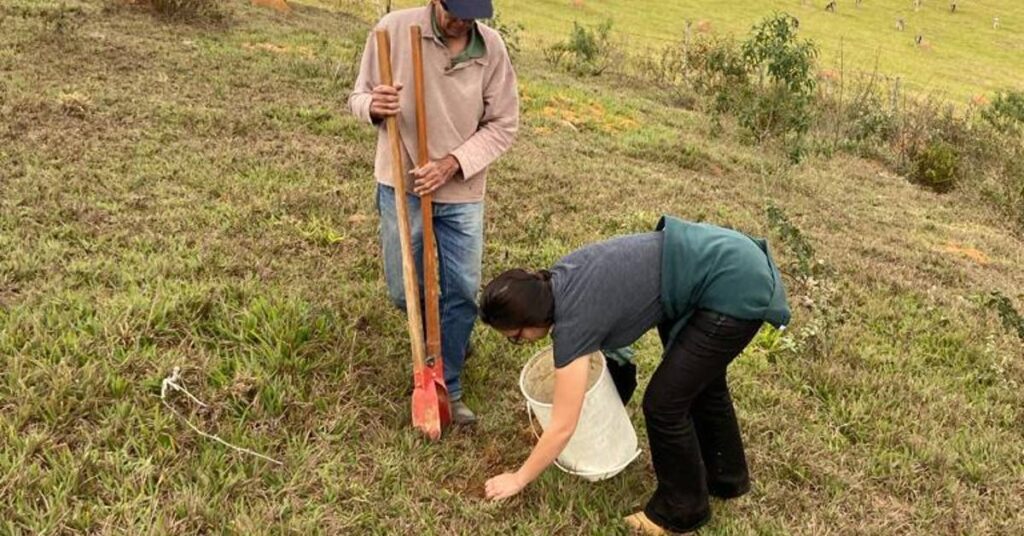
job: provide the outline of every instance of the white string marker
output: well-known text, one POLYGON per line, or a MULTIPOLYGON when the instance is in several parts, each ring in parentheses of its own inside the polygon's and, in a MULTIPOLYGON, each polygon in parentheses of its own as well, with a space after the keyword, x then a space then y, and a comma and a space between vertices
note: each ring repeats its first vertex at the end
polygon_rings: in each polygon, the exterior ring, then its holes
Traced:
POLYGON ((196 404, 204 408, 209 407, 190 393, 181 382, 180 373, 180 367, 174 367, 171 375, 162 380, 160 399, 165 406, 188 425, 196 433, 204 437, 218 442, 237 451, 255 456, 279 465, 283 465, 282 462, 248 449, 236 446, 222 439, 215 435, 204 432, 191 423, 188 419, 167 402, 167 393, 172 389, 183 393, 196 404))

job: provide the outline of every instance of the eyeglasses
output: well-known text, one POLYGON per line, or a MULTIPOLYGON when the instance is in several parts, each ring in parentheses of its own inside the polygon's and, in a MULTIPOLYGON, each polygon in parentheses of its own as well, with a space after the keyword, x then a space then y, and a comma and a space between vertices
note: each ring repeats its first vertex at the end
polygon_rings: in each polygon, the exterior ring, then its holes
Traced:
POLYGON ((524 344, 528 342, 523 336, 523 330, 526 328, 520 328, 518 332, 515 335, 507 336, 508 341, 516 345, 520 345, 524 344))

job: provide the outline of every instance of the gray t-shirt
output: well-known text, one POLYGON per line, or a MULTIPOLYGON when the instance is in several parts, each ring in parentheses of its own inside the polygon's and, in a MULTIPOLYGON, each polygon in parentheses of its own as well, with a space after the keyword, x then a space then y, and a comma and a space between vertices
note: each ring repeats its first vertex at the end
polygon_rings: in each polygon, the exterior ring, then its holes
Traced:
POLYGON ((661 322, 663 315, 660 297, 662 232, 649 232, 620 237, 586 246, 564 257, 553 266, 551 279, 555 308, 552 334, 555 366, 561 368, 577 358, 605 348, 612 349, 630 345, 661 322))

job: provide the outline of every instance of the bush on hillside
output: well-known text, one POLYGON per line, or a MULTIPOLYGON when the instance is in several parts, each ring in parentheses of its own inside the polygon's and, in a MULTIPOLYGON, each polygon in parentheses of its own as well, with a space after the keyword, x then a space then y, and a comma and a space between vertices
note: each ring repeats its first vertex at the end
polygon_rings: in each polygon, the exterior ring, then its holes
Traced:
POLYGON ((633 69, 628 74, 655 85, 668 95, 670 104, 693 108, 697 105, 696 97, 703 96, 710 99, 709 111, 716 114, 732 113, 736 111, 745 94, 751 91, 748 69, 739 46, 734 40, 710 34, 699 34, 692 40, 687 40, 664 47, 659 51, 647 52, 629 62, 633 69))
POLYGON ((885 148, 897 127, 897 112, 890 87, 883 78, 876 73, 864 76, 857 76, 847 79, 844 73, 839 73, 839 84, 844 90, 836 93, 834 85, 821 84, 813 105, 816 110, 816 119, 812 125, 812 136, 823 150, 830 154, 838 149, 865 157, 883 159, 886 153, 885 148))
POLYGON ((914 171, 912 178, 918 183, 936 192, 943 193, 950 191, 954 188, 959 171, 960 163, 960 157, 952 145, 943 141, 932 141, 921 152, 917 154, 914 163, 914 171))
POLYGON ((1024 133, 1024 91, 1017 91, 1011 90, 998 93, 988 106, 981 111, 982 118, 998 130, 1005 133, 1024 133))
POLYGON ((612 64, 615 53, 610 34, 613 21, 609 20, 595 27, 587 27, 574 22, 568 39, 545 49, 544 54, 547 61, 554 66, 561 68, 578 76, 596 76, 601 74, 612 64))
MULTIPOLYGON (((640 77, 647 83, 653 84, 660 90, 659 94, 668 105, 681 107, 687 109, 693 109, 697 104, 698 99, 687 77, 689 73, 686 63, 689 57, 685 42, 664 47, 659 50, 655 49, 649 49, 632 58, 630 63, 633 73, 642 73, 640 77)), ((628 76, 632 73, 622 73, 628 76)))
POLYGON ((715 112, 728 112, 736 109, 741 95, 750 89, 748 70, 740 49, 734 40, 712 37, 705 37, 696 41, 695 45, 688 48, 685 65, 692 74, 692 83, 697 90, 713 96, 715 112))
POLYGON ((775 137, 801 138, 811 125, 816 80, 814 67, 817 50, 812 42, 797 38, 797 20, 788 14, 777 14, 765 19, 753 28, 751 36, 743 43, 708 35, 700 35, 693 41, 670 46, 640 61, 638 74, 663 86, 674 87, 685 85, 713 98, 713 112, 734 114, 741 125, 759 142, 775 137))
POLYGON ((691 108, 703 106, 714 114, 716 121, 725 115, 731 116, 759 143, 773 138, 781 139, 791 161, 799 161, 808 149, 818 150, 825 158, 841 150, 879 160, 910 180, 940 192, 955 188, 999 208, 1017 226, 1024 229, 1024 91, 1003 91, 984 107, 958 107, 943 97, 905 93, 900 83, 877 72, 849 78, 845 72, 817 72, 817 51, 812 43, 798 38, 796 18, 780 13, 755 25, 749 38, 741 43, 710 34, 698 34, 653 53, 649 51, 629 62, 630 71, 623 73, 656 86, 667 102, 691 108))
POLYGON ((754 28, 751 37, 742 44, 742 55, 752 79, 756 84, 757 91, 751 92, 738 113, 739 122, 759 141, 782 135, 792 135, 799 139, 810 128, 812 117, 812 102, 816 85, 814 69, 817 50, 813 43, 807 40, 800 40, 797 35, 798 21, 788 14, 777 14, 765 19, 754 28))

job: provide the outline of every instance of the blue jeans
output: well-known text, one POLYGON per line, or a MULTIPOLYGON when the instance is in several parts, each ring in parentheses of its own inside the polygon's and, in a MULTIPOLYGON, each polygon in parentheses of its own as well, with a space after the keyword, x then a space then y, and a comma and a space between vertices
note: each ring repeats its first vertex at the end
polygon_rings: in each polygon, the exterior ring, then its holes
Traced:
MULTIPOLYGON (((466 352, 477 314, 476 295, 480 285, 483 242, 483 202, 450 204, 437 202, 433 206, 434 228, 438 252, 441 333, 445 380, 451 400, 459 400, 463 394, 460 378, 464 365, 466 352)), ((400 243, 398 231, 394 189, 378 183, 377 203, 381 224, 381 244, 389 296, 394 305, 404 311, 405 301, 400 243)), ((407 194, 413 251, 422 299, 422 219, 419 197, 407 194)))

